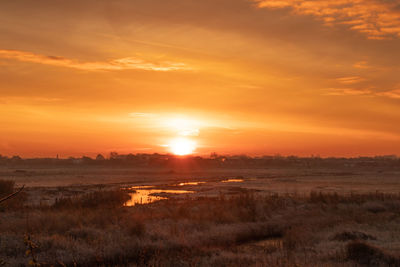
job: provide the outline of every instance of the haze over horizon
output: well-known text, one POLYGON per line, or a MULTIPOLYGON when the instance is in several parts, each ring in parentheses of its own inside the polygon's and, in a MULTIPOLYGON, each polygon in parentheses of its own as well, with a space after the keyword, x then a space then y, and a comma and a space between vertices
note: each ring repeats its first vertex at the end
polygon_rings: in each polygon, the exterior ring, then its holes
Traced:
POLYGON ((320 0, 310 1, 288 0, 212 0, 192 1, 182 0, 48 1, 17 0, 0 2, 0 134, 0 154, 20 157, 94 156, 98 153, 163 153, 207 155, 214 151, 220 154, 353 156, 400 154, 400 64, 400 3, 396 1, 372 0, 320 0))

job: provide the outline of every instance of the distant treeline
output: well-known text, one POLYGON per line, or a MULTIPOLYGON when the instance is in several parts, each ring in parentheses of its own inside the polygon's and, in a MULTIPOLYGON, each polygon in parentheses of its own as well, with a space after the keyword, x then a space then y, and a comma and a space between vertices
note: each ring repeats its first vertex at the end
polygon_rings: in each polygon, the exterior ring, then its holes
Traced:
POLYGON ((279 156, 281 155, 252 157, 245 155, 219 155, 213 152, 209 157, 191 156, 177 156, 170 154, 120 154, 112 152, 106 157, 100 154, 93 158, 85 156, 78 158, 71 157, 66 159, 57 158, 22 158, 18 156, 9 157, 0 155, 0 166, 86 166, 90 165, 97 166, 156 167, 174 167, 179 166, 194 167, 217 168, 255 168, 278 167, 365 167, 369 166, 374 167, 400 167, 400 158, 394 155, 367 157, 344 158, 334 157, 323 158, 318 156, 303 157, 293 156, 279 156))

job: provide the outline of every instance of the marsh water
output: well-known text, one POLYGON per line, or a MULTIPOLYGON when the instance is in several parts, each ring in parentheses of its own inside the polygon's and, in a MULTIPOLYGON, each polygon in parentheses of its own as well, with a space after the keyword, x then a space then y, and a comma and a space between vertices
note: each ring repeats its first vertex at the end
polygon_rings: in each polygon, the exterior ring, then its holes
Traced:
POLYGON ((178 186, 193 185, 197 185, 204 184, 207 182, 182 182, 178 184, 178 186))
POLYGON ((169 199, 168 198, 164 196, 160 196, 159 194, 187 194, 194 193, 194 191, 182 190, 175 190, 155 189, 151 189, 153 188, 146 186, 142 186, 144 187, 133 187, 129 189, 134 189, 135 191, 134 193, 130 193, 131 199, 126 202, 124 206, 133 206, 137 204, 146 204, 165 199, 169 199))
MULTIPOLYGON (((134 206, 138 204, 148 204, 157 201, 167 199, 171 196, 175 194, 192 194, 196 191, 177 189, 161 189, 151 185, 143 185, 141 186, 135 186, 124 189, 131 190, 135 190, 130 195, 131 199, 126 202, 124 206, 134 206)), ((194 181, 183 182, 172 185, 176 187, 191 186, 199 186, 207 183, 206 182, 194 181)), ((222 180, 217 183, 236 183, 243 182, 243 179, 225 179, 227 180, 222 180)))
POLYGON ((239 182, 244 182, 244 180, 242 179, 226 179, 228 180, 223 180, 220 182, 224 183, 239 182))

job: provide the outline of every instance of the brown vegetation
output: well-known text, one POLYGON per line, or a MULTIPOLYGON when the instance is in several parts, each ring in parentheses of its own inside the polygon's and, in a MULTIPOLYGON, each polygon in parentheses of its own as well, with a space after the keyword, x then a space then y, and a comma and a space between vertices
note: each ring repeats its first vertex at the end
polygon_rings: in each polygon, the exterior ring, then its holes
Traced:
POLYGON ((202 197, 165 200, 150 204, 131 207, 123 207, 128 192, 121 190, 103 190, 78 196, 59 198, 52 204, 31 205, 27 203, 2 210, 0 225, 0 257, 8 266, 26 266, 29 262, 43 266, 208 266, 354 266, 354 264, 383 266, 397 266, 399 262, 398 248, 393 245, 399 242, 400 226, 400 195, 379 193, 342 195, 313 192, 309 195, 287 194, 281 195, 275 194, 265 195, 242 192, 235 195, 222 194, 217 197, 202 197), (375 209, 370 209, 371 204, 384 207, 377 217, 375 209))
POLYGON ((400 256, 394 256, 379 248, 368 244, 364 242, 357 241, 353 241, 346 245, 347 255, 348 258, 357 262, 360 264, 370 266, 380 266, 384 265, 389 266, 400 266, 400 256))

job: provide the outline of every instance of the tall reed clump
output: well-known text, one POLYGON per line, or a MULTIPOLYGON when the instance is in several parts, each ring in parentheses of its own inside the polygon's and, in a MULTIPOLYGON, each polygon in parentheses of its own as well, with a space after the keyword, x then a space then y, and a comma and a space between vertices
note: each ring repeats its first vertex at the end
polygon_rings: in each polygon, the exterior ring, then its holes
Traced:
POLYGON ((85 208, 96 208, 101 206, 108 207, 116 207, 124 205, 130 198, 130 195, 126 192, 122 190, 111 190, 107 191, 98 191, 92 192, 79 196, 71 197, 67 197, 56 199, 52 207, 56 209, 71 208, 78 208, 76 207, 85 208))

